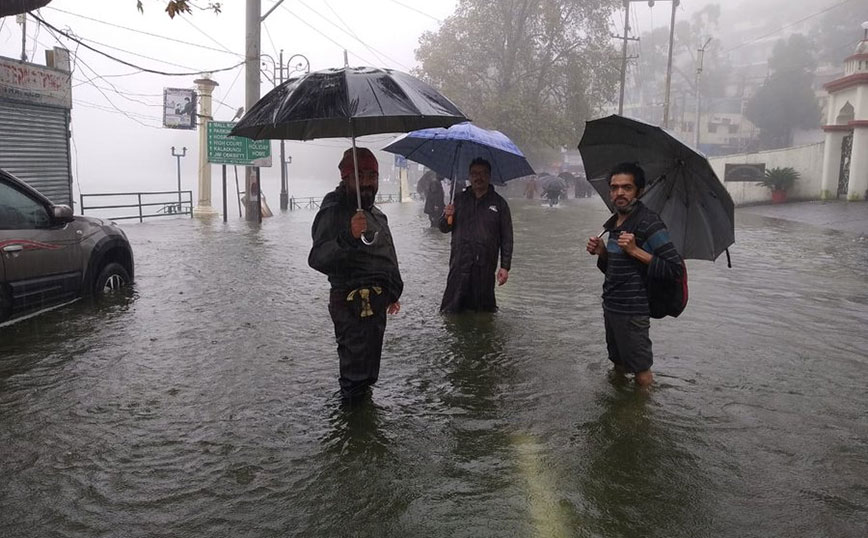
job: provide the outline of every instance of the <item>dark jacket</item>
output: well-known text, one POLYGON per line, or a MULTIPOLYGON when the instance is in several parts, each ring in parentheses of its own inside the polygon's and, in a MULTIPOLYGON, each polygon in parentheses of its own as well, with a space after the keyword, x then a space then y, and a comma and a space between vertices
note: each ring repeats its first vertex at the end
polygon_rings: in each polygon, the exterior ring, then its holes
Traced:
POLYGON ((348 197, 344 187, 340 187, 326 195, 312 225, 313 245, 309 255, 309 265, 314 269, 327 275, 333 290, 351 290, 367 286, 380 286, 386 289, 393 301, 397 301, 403 292, 403 282, 400 274, 394 245, 386 215, 374 206, 365 211, 369 238, 374 231, 379 231, 375 244, 368 246, 351 236, 350 221, 356 210, 356 198, 348 197))
POLYGON ((490 185, 488 192, 477 200, 470 186, 455 196, 453 226, 449 225, 445 215, 440 218, 439 229, 445 233, 452 232, 450 260, 450 271, 453 267, 465 270, 474 265, 482 265, 495 271, 500 253, 500 267, 510 270, 513 251, 513 233, 510 209, 506 201, 490 185))
POLYGON ((444 191, 440 180, 435 178, 436 179, 429 183, 425 194, 425 201, 424 212, 429 215, 439 217, 442 213, 445 206, 444 201, 444 191))
POLYGON ((647 294, 647 281, 649 277, 661 280, 670 281, 682 275, 682 259, 670 240, 668 231, 658 215, 639 201, 636 207, 619 227, 615 226, 618 214, 613 215, 603 226, 609 233, 606 245, 607 258, 599 257, 597 261, 598 268, 606 274, 603 286, 603 306, 606 311, 626 315, 646 316, 650 313, 647 294), (647 265, 627 254, 617 244, 617 240, 621 232, 635 233, 637 245, 653 256, 651 262, 647 265))

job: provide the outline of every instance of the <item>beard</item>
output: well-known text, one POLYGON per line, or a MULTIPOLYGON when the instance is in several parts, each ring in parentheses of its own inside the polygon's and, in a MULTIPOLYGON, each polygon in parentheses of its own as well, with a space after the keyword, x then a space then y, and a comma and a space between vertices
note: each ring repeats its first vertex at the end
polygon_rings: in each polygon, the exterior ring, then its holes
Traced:
POLYGON ((369 187, 363 187, 359 190, 361 198, 361 204, 363 209, 370 209, 374 204, 376 193, 376 189, 369 187))
POLYGON ((616 206, 617 212, 623 215, 630 214, 636 207, 638 202, 638 198, 634 198, 627 204, 621 207, 616 206))

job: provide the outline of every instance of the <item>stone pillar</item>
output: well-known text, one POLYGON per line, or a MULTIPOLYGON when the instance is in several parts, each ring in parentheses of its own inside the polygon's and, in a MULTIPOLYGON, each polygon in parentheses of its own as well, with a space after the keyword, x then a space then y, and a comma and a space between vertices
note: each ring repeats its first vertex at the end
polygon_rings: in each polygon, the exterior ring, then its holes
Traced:
POLYGON ((853 145, 851 156, 848 191, 847 192, 847 200, 854 201, 865 200, 868 189, 868 125, 859 125, 854 128, 853 145))
POLYGON ((211 206, 211 165, 207 160, 207 123, 212 120, 212 91, 219 84, 206 76, 195 81, 198 89, 199 143, 198 190, 198 202, 193 212, 193 216, 209 218, 218 215, 218 211, 211 206))
POLYGON ((846 135, 850 131, 838 130, 827 130, 825 134, 824 157, 821 186, 821 199, 826 200, 833 200, 837 198, 838 183, 842 156, 841 152, 843 140, 846 135))

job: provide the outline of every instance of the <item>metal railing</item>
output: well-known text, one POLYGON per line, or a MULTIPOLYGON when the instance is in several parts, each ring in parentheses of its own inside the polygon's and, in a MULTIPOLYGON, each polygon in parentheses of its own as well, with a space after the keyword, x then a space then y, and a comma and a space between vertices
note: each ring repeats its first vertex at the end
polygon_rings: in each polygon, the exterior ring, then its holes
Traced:
POLYGON ((193 216, 192 190, 178 191, 138 192, 126 193, 97 193, 80 195, 80 209, 82 216, 87 211, 97 211, 101 213, 93 215, 111 220, 121 220, 138 219, 141 223, 146 218, 185 215, 193 216), (109 210, 119 210, 121 209, 137 209, 136 214, 104 215, 109 210), (105 200, 111 198, 107 205, 86 205, 85 200, 95 198, 105 200), (151 208, 157 208, 155 213, 145 211, 155 211, 151 208))
MULTIPOLYGON (((323 198, 324 197, 290 197, 288 206, 290 210, 303 209, 310 209, 315 210, 320 208, 323 198)), ((392 193, 388 194, 378 193, 376 197, 375 203, 379 204, 388 203, 400 202, 400 196, 396 193, 392 193)), ((414 198, 411 193, 411 198, 414 198)))

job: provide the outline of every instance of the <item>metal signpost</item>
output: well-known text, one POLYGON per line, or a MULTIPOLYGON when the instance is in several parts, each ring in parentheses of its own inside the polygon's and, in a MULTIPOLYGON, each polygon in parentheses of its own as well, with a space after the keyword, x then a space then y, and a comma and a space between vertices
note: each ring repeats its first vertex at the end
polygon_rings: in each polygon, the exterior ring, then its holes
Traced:
MULTIPOLYGON (((218 164, 223 165, 222 175, 223 183, 224 222, 227 218, 226 212, 226 165, 238 165, 260 167, 268 167, 272 166, 271 151, 271 140, 265 140, 254 141, 243 137, 230 137, 229 133, 235 125, 235 122, 225 122, 209 121, 207 125, 207 161, 212 164, 218 164)), ((261 202, 257 204, 258 219, 261 223, 261 202)), ((257 188, 260 192, 255 193, 258 202, 260 198, 261 188, 257 180, 257 188)), ((252 193, 248 193, 248 202, 253 198, 252 193)))

